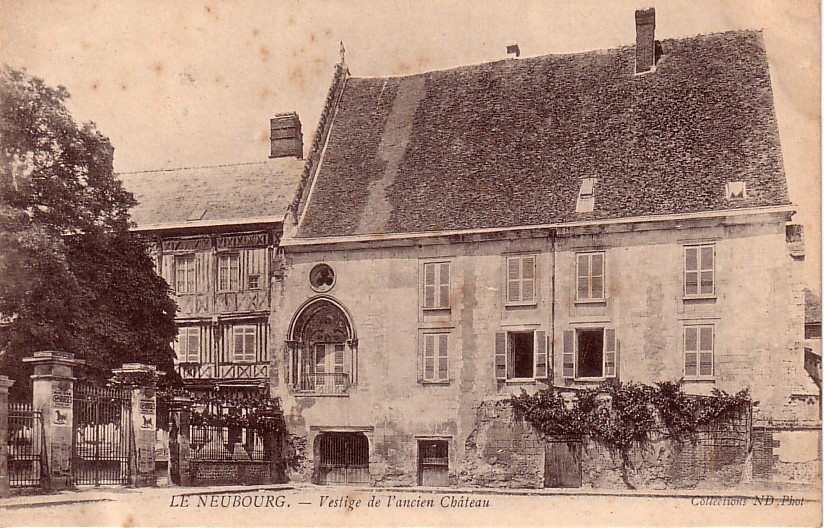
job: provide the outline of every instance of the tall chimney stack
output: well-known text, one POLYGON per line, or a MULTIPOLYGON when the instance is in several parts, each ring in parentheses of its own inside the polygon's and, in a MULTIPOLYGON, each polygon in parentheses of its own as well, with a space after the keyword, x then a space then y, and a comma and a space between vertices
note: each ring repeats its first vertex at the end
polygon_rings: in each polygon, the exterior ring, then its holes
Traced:
POLYGON ((271 145, 270 158, 288 157, 293 156, 299 159, 303 158, 303 139, 300 118, 296 112, 278 114, 270 120, 271 130, 270 139, 271 145))
POLYGON ((655 8, 648 9, 635 11, 636 35, 636 54, 635 73, 638 74, 655 70, 655 8))

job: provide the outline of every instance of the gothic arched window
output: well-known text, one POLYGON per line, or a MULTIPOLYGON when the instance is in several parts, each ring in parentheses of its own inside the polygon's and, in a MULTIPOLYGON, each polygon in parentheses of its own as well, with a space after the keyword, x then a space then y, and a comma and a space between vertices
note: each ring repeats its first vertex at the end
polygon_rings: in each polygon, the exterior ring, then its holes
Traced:
POLYGON ((356 345, 351 324, 346 314, 338 305, 327 299, 319 299, 305 306, 294 320, 288 345, 290 360, 289 384, 298 392, 308 392, 318 394, 339 394, 346 393, 351 385, 356 382, 356 345))

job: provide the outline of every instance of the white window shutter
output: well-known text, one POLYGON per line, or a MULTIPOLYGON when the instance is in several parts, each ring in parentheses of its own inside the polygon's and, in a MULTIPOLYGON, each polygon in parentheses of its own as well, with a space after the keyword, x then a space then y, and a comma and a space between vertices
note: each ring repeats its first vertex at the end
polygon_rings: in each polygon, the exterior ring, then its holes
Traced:
POLYGON ((437 361, 436 352, 436 334, 425 334, 424 355, 424 381, 434 381, 436 374, 436 359, 437 361))
POLYGON ((424 264, 424 308, 432 308, 435 304, 435 264, 424 264))
POLYGON ((521 301, 528 302, 534 301, 535 297, 535 268, 536 266, 535 257, 530 256, 522 258, 522 282, 521 301))
POLYGON ((604 344, 604 357, 603 371, 605 377, 616 377, 617 375, 618 356, 617 349, 617 342, 615 329, 607 328, 609 329, 605 329, 604 344))
POLYGON ((575 355, 574 348, 575 332, 572 330, 564 330, 563 335, 563 378, 574 378, 575 374, 575 355))
POLYGON ((439 280, 439 298, 438 307, 444 308, 448 308, 450 305, 450 267, 449 263, 441 263, 439 266, 440 275, 439 280))
POLYGON ((507 262, 508 269, 507 276, 507 301, 512 302, 516 302, 521 301, 521 283, 520 279, 521 275, 521 271, 520 266, 521 262, 519 258, 515 257, 508 257, 507 262))
POLYGON ((548 377, 548 360, 546 336, 544 331, 536 331, 536 345, 534 357, 534 377, 537 379, 544 379, 548 377))
POLYGON ((437 379, 441 381, 449 380, 448 363, 448 334, 438 334, 437 366, 436 364, 437 372, 437 379))
POLYGON ((496 333, 495 346, 495 371, 496 379, 501 380, 506 380, 507 373, 506 348, 506 333, 500 332, 496 333))

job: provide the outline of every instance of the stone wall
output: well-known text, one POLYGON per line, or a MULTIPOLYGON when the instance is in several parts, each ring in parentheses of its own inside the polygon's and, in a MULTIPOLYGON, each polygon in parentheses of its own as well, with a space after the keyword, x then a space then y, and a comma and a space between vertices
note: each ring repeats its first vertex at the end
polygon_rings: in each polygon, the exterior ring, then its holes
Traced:
POLYGON ((805 429, 757 427, 753 430, 752 479, 756 481, 785 484, 798 483, 821 483, 821 429, 805 429))
POLYGON ((545 440, 526 422, 515 418, 508 400, 483 402, 478 409, 476 426, 466 441, 465 453, 459 473, 459 483, 463 485, 506 488, 538 488, 543 486, 545 440))
POLYGON ((268 462, 210 461, 191 461, 190 466, 192 485, 224 485, 239 484, 246 485, 272 483, 270 471, 272 465, 268 462))
MULTIPOLYGON (((590 438, 584 438, 581 461, 582 484, 583 488, 632 489, 660 489, 727 488, 739 486, 748 474, 748 453, 750 442, 750 421, 747 415, 702 429, 695 437, 693 441, 677 442, 658 431, 653 433, 649 441, 635 446, 625 453, 590 438)), ((538 488, 544 486, 545 449, 548 442, 566 439, 544 437, 525 421, 515 417, 509 400, 487 401, 479 406, 476 427, 467 439, 464 458, 459 469, 459 484, 474 486, 510 488, 538 488)))

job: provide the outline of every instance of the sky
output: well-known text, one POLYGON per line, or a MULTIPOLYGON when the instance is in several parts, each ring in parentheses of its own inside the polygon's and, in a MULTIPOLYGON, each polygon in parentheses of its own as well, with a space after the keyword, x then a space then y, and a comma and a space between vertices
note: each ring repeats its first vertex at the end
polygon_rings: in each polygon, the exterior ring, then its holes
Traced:
POLYGON ((507 44, 518 43, 523 57, 634 45, 634 10, 652 6, 656 8, 656 38, 665 39, 738 29, 763 29, 768 55, 791 200, 799 206, 796 218, 807 226, 807 281, 820 288, 821 237, 820 178, 820 19, 818 2, 807 0, 618 0, 376 1, 372 0, 328 1, 206 1, 0 0, 0 62, 21 68, 53 85, 64 85, 73 96, 68 106, 79 121, 93 121, 115 146, 115 170, 121 172, 259 161, 268 157, 268 119, 278 112, 298 111, 307 147, 311 142, 343 41, 346 62, 353 77, 402 75, 504 59, 507 44))

